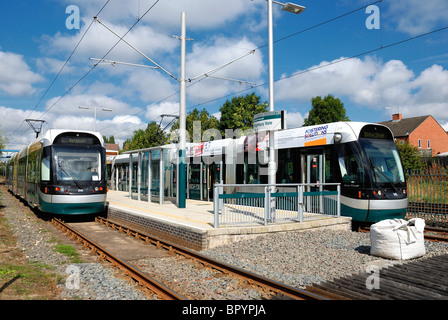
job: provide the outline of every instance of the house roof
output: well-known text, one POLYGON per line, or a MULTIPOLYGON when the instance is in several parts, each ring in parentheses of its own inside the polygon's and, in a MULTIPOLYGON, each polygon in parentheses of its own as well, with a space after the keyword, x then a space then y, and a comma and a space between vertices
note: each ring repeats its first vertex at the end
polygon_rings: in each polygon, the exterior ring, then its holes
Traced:
POLYGON ((106 149, 109 150, 119 151, 119 146, 118 144, 114 144, 106 143, 106 149))
POLYGON ((404 118, 400 120, 393 120, 382 122, 378 123, 389 127, 395 137, 404 137, 408 136, 428 118, 432 116, 426 114, 425 116, 421 116, 409 118, 404 118))

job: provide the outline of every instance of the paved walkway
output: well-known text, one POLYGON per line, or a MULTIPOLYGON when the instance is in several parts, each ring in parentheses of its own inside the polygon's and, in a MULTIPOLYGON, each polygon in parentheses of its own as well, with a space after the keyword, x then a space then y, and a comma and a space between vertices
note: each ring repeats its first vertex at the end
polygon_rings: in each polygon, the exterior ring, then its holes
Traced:
POLYGON ((213 209, 213 203, 211 202, 192 200, 187 199, 186 204, 186 208, 181 209, 175 204, 170 201, 165 201, 165 203, 161 205, 157 203, 150 203, 146 201, 129 200, 129 193, 120 191, 108 191, 107 200, 110 207, 118 207, 135 213, 169 221, 181 224, 186 224, 200 229, 209 230, 213 229, 214 218, 213 209))

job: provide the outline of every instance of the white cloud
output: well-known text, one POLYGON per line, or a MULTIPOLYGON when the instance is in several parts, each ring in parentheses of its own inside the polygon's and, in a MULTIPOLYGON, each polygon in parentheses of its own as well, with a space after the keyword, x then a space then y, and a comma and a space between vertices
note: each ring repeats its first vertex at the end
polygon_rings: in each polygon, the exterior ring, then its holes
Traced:
POLYGON ((81 116, 90 113, 93 119, 94 114, 94 110, 83 110, 79 108, 81 106, 93 108, 94 107, 98 108, 97 113, 97 119, 110 118, 115 115, 137 112, 141 109, 133 107, 126 103, 101 94, 80 94, 76 95, 69 95, 65 96, 59 101, 60 97, 55 97, 47 101, 46 106, 47 114, 66 114, 81 116), (112 109, 112 112, 101 111, 101 108, 112 109))
MULTIPOLYGON (((128 22, 134 20, 142 16, 154 3, 155 5, 147 14, 143 19, 141 23, 153 23, 157 25, 162 29, 167 29, 171 32, 175 31, 180 32, 180 12, 186 12, 186 19, 187 29, 217 28, 233 20, 237 17, 246 14, 248 10, 252 11, 256 11, 266 7, 263 2, 247 2, 239 0, 228 0, 224 2, 220 2, 207 0, 199 0, 191 1, 179 0, 161 1, 157 2, 153 0, 131 0, 127 1, 116 1, 109 3, 99 16, 115 23, 128 22)), ((68 4, 74 4, 79 6, 82 18, 93 17, 103 5, 105 1, 77 0, 63 0, 68 4)))
MULTIPOLYGON (((178 41, 172 38, 170 34, 162 33, 156 31, 151 27, 139 24, 130 32, 126 35, 124 39, 136 48, 154 60, 157 56, 170 52, 179 45, 178 41)), ((76 50, 76 54, 71 58, 76 62, 91 66, 96 62, 88 60, 90 58, 102 58, 117 42, 119 38, 97 22, 94 23, 80 43, 76 50)), ((75 47, 86 30, 90 20, 86 20, 84 26, 75 35, 58 32, 53 36, 44 35, 40 47, 41 51, 47 54, 60 55, 63 57, 67 57, 75 47)), ((127 62, 139 62, 143 61, 147 64, 151 64, 142 55, 121 40, 107 56, 106 59, 127 62)), ((104 24, 115 32, 121 37, 128 31, 129 27, 124 25, 116 24, 101 20, 104 24)))
MULTIPOLYGON (((31 110, 16 109, 3 106, 0 106, 0 112, 1 116, 0 123, 0 128, 3 137, 8 137, 8 144, 5 148, 10 149, 19 150, 24 147, 32 141, 35 137, 35 133, 31 128, 24 120, 30 116, 31 110)), ((43 114, 36 111, 33 114, 32 118, 37 119, 43 114)))
MULTIPOLYGON (((361 105, 373 106, 387 102, 392 104, 403 103, 409 98, 410 81, 414 75, 401 61, 395 60, 391 60, 385 63, 373 58, 367 57, 364 60, 357 58, 344 61, 346 58, 337 59, 330 62, 326 61, 321 62, 318 66, 311 67, 311 71, 289 78, 285 75, 281 76, 287 79, 278 82, 276 88, 277 92, 276 97, 280 99, 308 101, 314 96, 331 94, 348 96, 353 101, 361 105)), ((295 73, 301 73, 303 70, 299 70, 295 73)))
POLYGON ((173 81, 169 76, 161 71, 144 69, 140 69, 131 73, 124 82, 126 86, 126 90, 135 94, 144 102, 157 101, 164 99, 173 94, 179 91, 179 87, 178 83, 173 81))
MULTIPOLYGON (((145 118, 150 121, 153 121, 160 122, 162 113, 163 114, 174 115, 178 116, 179 114, 179 103, 173 102, 163 102, 163 103, 147 107, 147 112, 146 110, 145 118)), ((164 117, 164 120, 162 124, 167 124, 174 118, 170 117, 164 117)))
MULTIPOLYGON (((264 71, 263 58, 260 50, 254 52, 214 73, 209 74, 210 76, 243 81, 242 83, 209 77, 192 86, 187 89, 188 97, 194 101, 201 100, 206 100, 222 96, 232 91, 237 91, 241 90, 241 86, 245 86, 244 81, 255 82, 260 81, 261 76, 264 71)), ((188 78, 199 76, 234 60, 242 57, 258 46, 254 43, 245 37, 239 38, 232 38, 216 37, 209 43, 194 43, 192 52, 187 57, 186 65, 188 66, 187 73, 188 78)))
POLYGON ((423 3, 419 0, 394 0, 385 3, 387 9, 384 11, 384 15, 381 20, 387 23, 395 25, 398 30, 407 33, 411 35, 415 35, 433 30, 435 28, 440 24, 446 25, 448 21, 448 2, 445 0, 430 0, 423 3))
POLYGON ((433 114, 438 121, 448 121, 448 71, 438 65, 434 65, 424 70, 417 77, 401 60, 392 60, 384 62, 374 58, 367 57, 363 59, 355 58, 338 63, 342 58, 331 61, 329 67, 319 68, 330 63, 325 61, 316 66, 310 68, 315 70, 303 73, 302 69, 295 72, 300 74, 289 78, 283 74, 284 79, 276 83, 276 99, 297 103, 309 102, 313 96, 332 94, 340 98, 344 102, 350 102, 360 107, 365 107, 383 112, 385 107, 399 110, 406 117, 420 115, 433 114))
POLYGON ((307 112, 304 117, 300 112, 287 112, 286 116, 287 128, 295 128, 300 127, 303 125, 304 121, 305 118, 308 117, 308 112, 307 112))
POLYGON ((48 57, 42 57, 36 59, 36 65, 39 71, 43 73, 52 73, 57 74, 62 70, 60 69, 64 66, 62 73, 68 73, 72 71, 73 71, 73 69, 70 65, 70 63, 67 63, 64 67, 65 61, 60 60, 48 57))
POLYGON ((43 81, 43 78, 39 75, 33 72, 24 60, 22 55, 9 52, 4 52, 0 51, 0 93, 13 96, 26 95, 32 95, 36 90, 32 84, 43 81))

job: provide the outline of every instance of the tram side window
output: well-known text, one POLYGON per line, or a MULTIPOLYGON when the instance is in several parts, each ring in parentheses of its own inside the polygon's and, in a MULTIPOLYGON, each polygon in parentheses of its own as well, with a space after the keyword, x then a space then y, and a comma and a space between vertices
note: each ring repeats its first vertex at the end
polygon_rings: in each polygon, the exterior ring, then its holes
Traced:
POLYGON ((278 166, 277 173, 277 182, 284 183, 298 183, 300 180, 299 172, 300 174, 300 152, 298 148, 292 149, 282 149, 278 150, 278 157, 277 162, 278 166))
POLYGON ((345 144, 340 147, 338 151, 338 161, 343 183, 345 184, 360 185, 364 184, 365 178, 365 171, 362 165, 362 162, 360 157, 360 153, 355 151, 353 145, 349 144, 345 144))
POLYGON ((247 153, 245 153, 244 164, 237 164, 236 173, 236 184, 254 184, 265 183, 262 175, 260 175, 260 165, 257 160, 257 163, 249 163, 253 161, 248 161, 247 153))
POLYGON ((50 155, 47 149, 45 148, 44 148, 42 156, 42 162, 41 177, 42 181, 50 181, 50 155))

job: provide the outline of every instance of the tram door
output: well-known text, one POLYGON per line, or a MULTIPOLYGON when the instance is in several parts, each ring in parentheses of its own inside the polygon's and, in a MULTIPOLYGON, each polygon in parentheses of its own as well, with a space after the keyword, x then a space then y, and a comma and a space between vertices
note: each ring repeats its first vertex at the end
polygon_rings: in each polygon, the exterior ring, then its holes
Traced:
POLYGON ((197 164, 193 163, 189 165, 188 176, 188 191, 189 199, 200 200, 201 200, 201 181, 202 173, 201 175, 202 168, 202 164, 197 164))
POLYGON ((208 180, 207 189, 208 195, 207 200, 212 201, 213 199, 214 185, 221 182, 222 178, 221 168, 221 164, 219 163, 213 163, 207 166, 208 172, 207 177, 208 175, 208 180))
MULTIPOLYGON (((315 184, 324 183, 325 171, 325 162, 323 154, 306 154, 306 167, 304 183, 315 184)), ((307 197, 306 206, 308 212, 316 212, 317 206, 319 206, 319 211, 323 212, 323 197, 319 195, 319 200, 317 201, 315 196, 310 196, 312 197, 307 197)), ((323 185, 314 185, 312 186, 307 186, 305 189, 306 192, 323 191, 323 185)))
POLYGON ((305 183, 323 183, 324 171, 324 166, 323 155, 321 154, 308 154, 307 156, 306 167, 306 178, 305 183))

